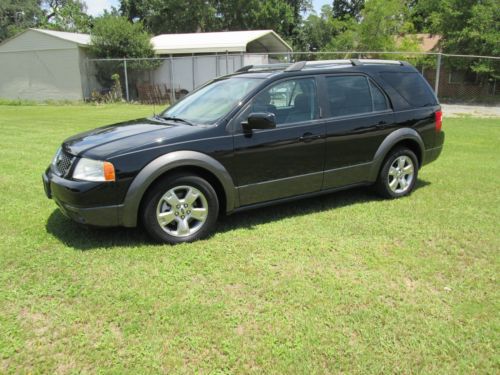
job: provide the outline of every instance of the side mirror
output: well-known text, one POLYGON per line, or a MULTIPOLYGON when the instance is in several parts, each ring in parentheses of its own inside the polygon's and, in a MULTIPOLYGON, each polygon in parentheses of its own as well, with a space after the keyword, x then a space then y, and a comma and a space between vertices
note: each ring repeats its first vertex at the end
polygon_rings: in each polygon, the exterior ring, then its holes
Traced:
POLYGON ((276 128, 276 121, 275 114, 267 112, 256 112, 250 114, 247 121, 242 123, 243 130, 246 132, 250 132, 254 129, 271 129, 276 128))

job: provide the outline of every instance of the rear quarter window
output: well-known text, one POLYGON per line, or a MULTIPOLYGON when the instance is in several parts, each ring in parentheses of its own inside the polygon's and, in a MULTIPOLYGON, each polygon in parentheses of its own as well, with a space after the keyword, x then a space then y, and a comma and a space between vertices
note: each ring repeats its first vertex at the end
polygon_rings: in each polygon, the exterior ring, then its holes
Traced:
POLYGON ((381 78, 394 88, 412 107, 422 107, 437 104, 434 94, 424 79, 419 73, 413 72, 381 72, 380 74, 381 78))

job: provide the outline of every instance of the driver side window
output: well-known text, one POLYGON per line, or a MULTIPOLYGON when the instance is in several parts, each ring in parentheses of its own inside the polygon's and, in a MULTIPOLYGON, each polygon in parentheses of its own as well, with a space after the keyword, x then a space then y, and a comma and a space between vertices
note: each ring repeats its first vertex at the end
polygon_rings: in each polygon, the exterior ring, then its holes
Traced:
POLYGON ((317 100, 315 78, 302 78, 300 79, 293 79, 280 82, 269 87, 260 92, 252 101, 248 109, 244 111, 244 119, 245 121, 250 113, 262 112, 273 113, 276 118, 276 123, 278 127, 299 122, 303 122, 313 120, 319 117, 318 101, 317 100))

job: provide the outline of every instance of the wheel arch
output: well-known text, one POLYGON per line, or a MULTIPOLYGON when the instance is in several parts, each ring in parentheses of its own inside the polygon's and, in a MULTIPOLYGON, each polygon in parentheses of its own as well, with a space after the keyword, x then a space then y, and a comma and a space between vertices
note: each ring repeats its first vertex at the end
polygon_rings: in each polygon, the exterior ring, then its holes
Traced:
POLYGON ((205 154, 194 151, 176 151, 159 157, 151 162, 142 169, 132 182, 128 190, 124 201, 121 218, 123 226, 129 227, 133 227, 137 225, 142 199, 150 187, 157 181, 168 173, 185 172, 190 172, 206 179, 211 183, 222 203, 221 212, 229 212, 233 210, 235 205, 236 191, 231 177, 222 164, 213 158, 205 154))
POLYGON ((419 165, 419 169, 422 165, 424 152, 424 143, 417 131, 411 128, 401 128, 389 134, 384 140, 376 151, 370 175, 372 181, 376 180, 383 163, 389 153, 395 148, 403 146, 408 148, 414 152, 417 157, 419 165))

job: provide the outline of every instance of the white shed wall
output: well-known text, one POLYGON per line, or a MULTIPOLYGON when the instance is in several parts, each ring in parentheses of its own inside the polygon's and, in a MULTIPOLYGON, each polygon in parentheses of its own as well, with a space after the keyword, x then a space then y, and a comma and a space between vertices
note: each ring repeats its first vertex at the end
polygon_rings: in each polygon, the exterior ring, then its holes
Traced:
POLYGON ((66 50, 35 51, 0 53, 0 97, 14 99, 45 100, 49 99, 60 100, 82 100, 82 93, 78 49, 66 50))
POLYGON ((80 64, 81 58, 77 44, 63 40, 34 31, 29 30, 24 33, 0 45, 0 97, 12 99, 47 100, 83 100, 80 64))
POLYGON ((184 90, 191 91, 208 81, 217 77, 232 73, 245 65, 254 64, 263 64, 268 62, 268 55, 230 54, 222 54, 220 55, 200 55, 181 57, 175 57, 171 60, 166 58, 161 66, 152 72, 144 74, 141 78, 142 82, 154 84, 165 84, 168 88, 173 83, 173 87, 177 90, 184 90), (170 62, 173 61, 173 82, 171 79, 171 71, 170 62))

